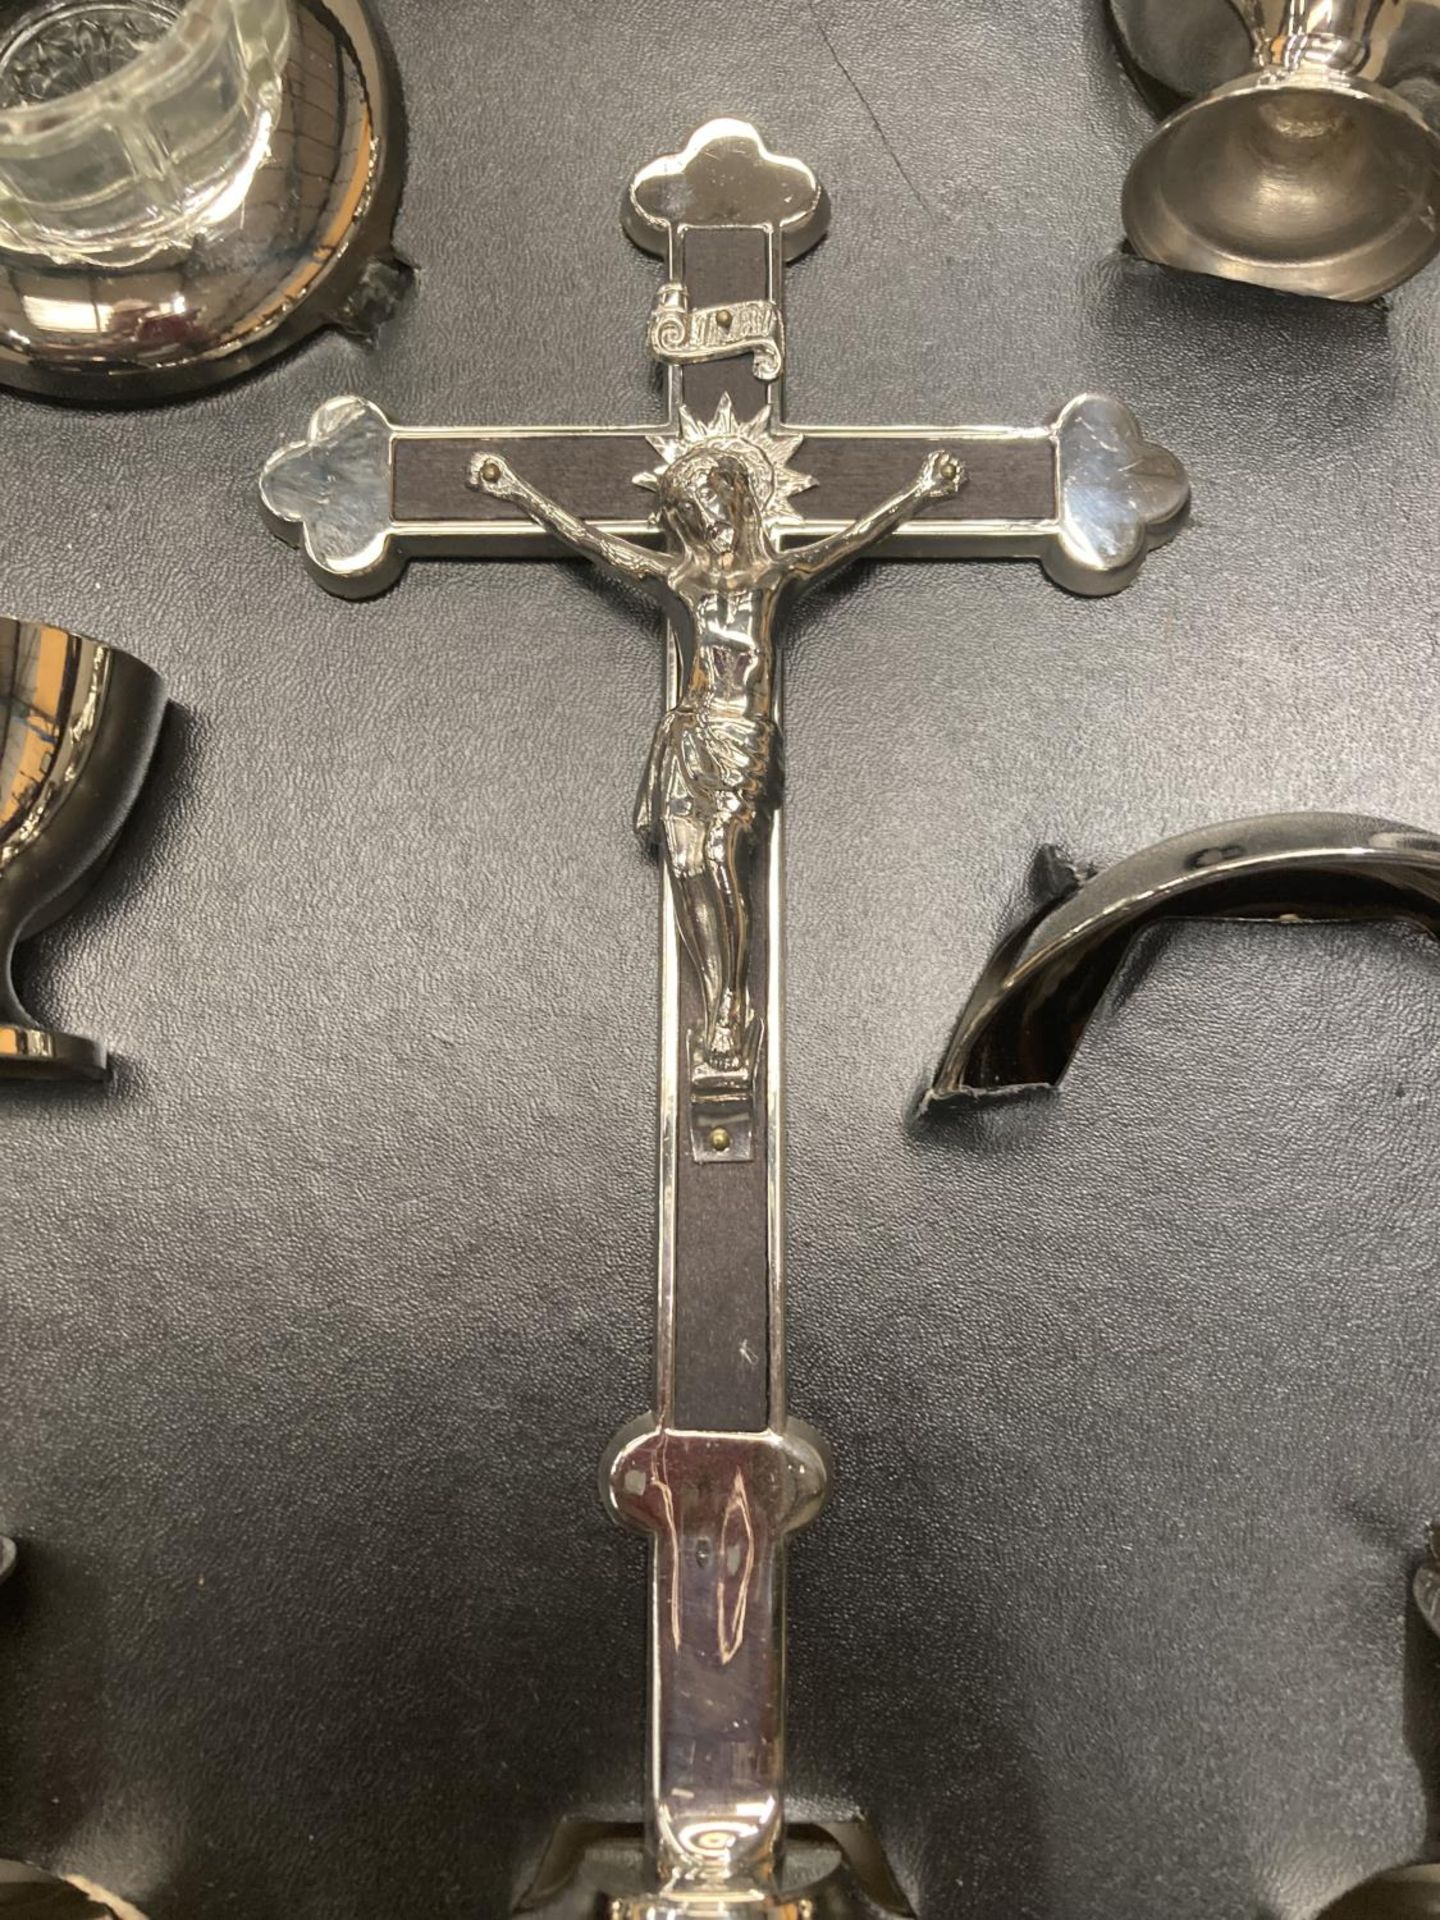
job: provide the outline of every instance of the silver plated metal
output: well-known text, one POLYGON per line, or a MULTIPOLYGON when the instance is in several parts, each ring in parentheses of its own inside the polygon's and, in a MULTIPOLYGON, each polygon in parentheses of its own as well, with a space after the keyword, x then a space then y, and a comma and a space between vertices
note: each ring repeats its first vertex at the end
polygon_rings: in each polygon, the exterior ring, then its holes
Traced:
POLYGON ((768 383, 780 377, 784 362, 783 318, 776 303, 767 299, 691 309, 683 281, 662 284, 651 316, 648 339, 653 357, 667 364, 682 364, 753 353, 756 377, 768 383))
POLYGON ((1370 300, 1409 279, 1440 251, 1440 11, 1433 0, 1106 0, 1127 65, 1151 104, 1168 117, 1131 168, 1122 201, 1126 232, 1136 251, 1162 264, 1302 294, 1354 301, 1370 300))
MULTIPOLYGON (((1189 484, 1179 460, 1147 439, 1127 405, 1111 396, 1084 394, 1040 427, 885 427, 783 426, 804 441, 805 467, 814 482, 781 532, 786 546, 838 533, 891 482, 915 471, 930 451, 954 452, 968 470, 964 495, 924 507, 889 533, 876 551, 885 559, 1032 558, 1063 588, 1091 597, 1113 593, 1133 583, 1148 553, 1179 531, 1189 506, 1189 484)), ((390 589, 411 559, 555 557, 558 540, 528 516, 476 498, 468 476, 476 452, 498 452, 546 480, 577 514, 610 535, 659 546, 657 518, 632 491, 635 475, 651 464, 653 426, 417 429, 394 425, 372 401, 349 395, 328 400, 314 413, 304 438, 280 450, 266 468, 261 495, 278 533, 302 550, 313 576, 331 593, 363 600, 390 589)))
POLYGON ((247 372, 328 324, 370 335, 407 284, 408 270, 393 252, 392 233, 404 172, 404 123, 394 63, 366 0, 288 0, 290 27, 277 106, 244 177, 162 245, 124 251, 123 234, 88 257, 36 243, 0 245, 0 384, 54 400, 93 405, 142 405, 197 392, 247 372))
POLYGON ((16 945, 60 917, 82 895, 112 846, 138 794, 150 761, 166 703, 160 676, 134 657, 57 627, 0 618, 0 1083, 19 1078, 86 1080, 104 1076, 107 1050, 94 1040, 47 1029, 27 1012, 13 987, 11 968, 16 945))
POLYGON ((265 513, 329 591, 359 597, 392 585, 411 557, 580 554, 649 593, 669 624, 667 700, 647 765, 636 826, 663 853, 657 1373, 654 1409, 615 1440, 602 1475, 610 1513, 651 1539, 649 1790, 643 1844, 602 1824, 566 1824, 527 1901, 532 1910, 626 1920, 795 1920, 904 1911, 904 1899, 863 1828, 787 1834, 784 1794, 784 1570, 786 1541, 822 1508, 830 1470, 824 1442, 788 1413, 783 1352, 783 851, 779 635, 794 599, 858 555, 1032 555, 1075 590, 1104 594, 1124 586, 1184 517, 1189 487, 1179 461, 1148 442, 1121 402, 1086 395, 1039 428, 839 428, 790 425, 782 404, 784 269, 824 235, 829 202, 804 163, 772 153, 748 123, 720 119, 636 175, 621 207, 626 233, 665 264, 649 340, 670 369, 667 421, 628 427, 398 429, 370 402, 346 395, 321 407, 304 437, 276 453, 260 482, 265 513))
POLYGON ((961 1013, 925 1105, 1020 1094, 1056 1086, 1069 1068, 1090 1021, 1135 939, 1158 922, 1179 919, 1269 920, 1284 924, 1331 920, 1410 919, 1440 938, 1440 837, 1386 820, 1339 814, 1309 813, 1258 817, 1215 825, 1157 844, 1102 871, 1078 868, 1050 848, 1041 858, 1041 887, 1048 904, 1000 944, 961 1013))
POLYGON ((965 470, 952 453, 931 451, 911 482, 835 533, 787 550, 781 541, 792 497, 812 483, 789 465, 803 437, 771 430, 768 403, 750 421, 737 422, 727 393, 710 422, 699 421, 681 404, 677 432, 650 437, 659 464, 634 478, 658 495, 668 543, 658 551, 592 527, 518 476, 500 451, 477 452, 470 462, 469 484, 498 500, 514 503, 578 554, 651 591, 667 617, 686 669, 680 698, 668 706, 654 738, 634 824, 644 844, 664 850, 682 938, 700 981, 705 1015, 688 1036, 693 1123, 699 1155, 735 1153, 738 1129, 750 1138, 763 1023, 750 989, 752 880, 756 841, 767 832, 781 786, 775 639, 780 618, 798 596, 850 564, 931 501, 951 498, 965 485, 965 470))

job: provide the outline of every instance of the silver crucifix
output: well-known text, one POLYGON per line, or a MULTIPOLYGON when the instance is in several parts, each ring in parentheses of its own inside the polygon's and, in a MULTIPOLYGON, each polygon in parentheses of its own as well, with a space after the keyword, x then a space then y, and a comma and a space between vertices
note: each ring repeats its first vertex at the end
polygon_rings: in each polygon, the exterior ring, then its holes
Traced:
POLYGON ((737 422, 727 393, 712 422, 701 423, 681 404, 677 433, 651 439, 660 465, 634 479, 657 494, 668 544, 659 552, 593 528, 520 477, 499 451, 475 454, 469 484, 519 507, 573 550, 611 572, 651 590, 669 620, 682 666, 682 689, 663 715, 654 739, 634 824, 644 844, 664 850, 680 932, 702 989, 703 1017, 687 1037, 693 1148, 699 1157, 751 1157, 754 1091, 764 1029, 751 992, 751 875, 758 838, 768 831, 782 782, 775 643, 777 624, 789 602, 866 552, 926 505, 959 493, 966 471, 949 451, 930 452, 913 481, 835 533, 787 550, 783 543, 791 496, 812 484, 787 464, 803 436, 772 432, 768 405, 749 422, 737 422))
POLYGON ((601 1822, 567 1821, 540 1870, 526 1904, 556 1914, 634 1920, 798 1920, 909 1909, 863 1827, 789 1828, 784 1817, 784 1541, 821 1509, 829 1475, 824 1443, 786 1412, 783 1356, 781 762, 777 635, 794 599, 866 551, 892 557, 1035 556, 1063 586, 1101 595, 1129 584, 1150 550, 1181 526, 1190 493, 1180 462, 1148 441, 1120 401, 1085 395, 1041 428, 838 428, 789 425, 782 408, 784 267, 824 236, 829 203, 808 167, 770 152, 750 125, 729 118, 704 125, 683 149, 640 170, 622 204, 629 237, 667 263, 647 338, 669 369, 670 416, 664 427, 402 429, 359 398, 334 399, 266 467, 261 490, 268 517, 330 591, 360 597, 389 587, 412 556, 581 554, 650 592, 669 622, 668 697, 642 784, 637 829, 664 853, 657 1380, 655 1408, 611 1446, 603 1481, 612 1513, 652 1536, 650 1778, 643 1846, 601 1822))

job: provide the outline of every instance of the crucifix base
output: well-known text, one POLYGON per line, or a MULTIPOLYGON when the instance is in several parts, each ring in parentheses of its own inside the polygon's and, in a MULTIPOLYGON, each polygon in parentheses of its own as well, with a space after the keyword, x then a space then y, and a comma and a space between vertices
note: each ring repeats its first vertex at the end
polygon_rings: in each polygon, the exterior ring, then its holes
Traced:
POLYGON ((679 1894, 654 1890, 654 1871, 648 1867, 643 1829, 638 1825, 572 1819, 561 1823, 516 1914, 545 1916, 545 1920, 913 1920, 913 1911, 895 1879, 871 1828, 862 1821, 807 1823, 791 1829, 783 1884, 769 1891, 679 1894))

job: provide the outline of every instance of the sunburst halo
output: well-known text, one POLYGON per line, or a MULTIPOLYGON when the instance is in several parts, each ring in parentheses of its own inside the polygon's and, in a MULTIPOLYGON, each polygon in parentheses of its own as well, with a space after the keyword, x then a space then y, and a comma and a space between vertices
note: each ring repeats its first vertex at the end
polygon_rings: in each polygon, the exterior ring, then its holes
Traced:
POLYGON ((726 453, 743 461, 751 476, 762 517, 769 524, 800 518, 790 506, 791 497, 815 484, 812 477, 796 471, 788 463, 803 443, 803 434, 770 431, 771 409, 768 404, 748 422, 736 422, 730 395, 723 395, 712 422, 699 421, 683 404, 678 411, 679 433, 646 437, 661 461, 657 468, 634 475, 635 486, 658 492, 667 471, 680 459, 703 448, 717 456, 726 453))

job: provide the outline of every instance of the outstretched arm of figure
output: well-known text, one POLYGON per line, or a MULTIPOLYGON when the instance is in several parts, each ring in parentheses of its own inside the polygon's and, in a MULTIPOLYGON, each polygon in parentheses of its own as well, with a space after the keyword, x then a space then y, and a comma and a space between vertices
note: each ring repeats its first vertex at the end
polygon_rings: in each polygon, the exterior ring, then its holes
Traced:
POLYGON ((920 507, 933 500, 953 496, 966 484, 966 469, 952 453, 938 452, 929 455, 916 481, 840 531, 817 540, 786 556, 786 574, 809 585, 843 568, 897 528, 920 507))
POLYGON ((665 554, 653 553, 626 539, 601 533, 520 478, 501 455, 492 451, 475 454, 468 469, 468 485, 477 490, 518 505, 532 518, 581 555, 629 580, 640 581, 663 576, 670 563, 665 554))

